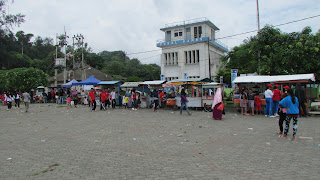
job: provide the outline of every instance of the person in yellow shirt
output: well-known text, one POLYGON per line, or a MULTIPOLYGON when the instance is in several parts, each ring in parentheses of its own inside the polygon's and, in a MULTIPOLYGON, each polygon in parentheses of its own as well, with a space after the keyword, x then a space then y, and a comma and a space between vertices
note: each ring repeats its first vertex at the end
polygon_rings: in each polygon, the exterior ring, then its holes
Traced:
POLYGON ((125 95, 124 100, 124 105, 126 109, 129 102, 129 98, 128 95, 125 95))

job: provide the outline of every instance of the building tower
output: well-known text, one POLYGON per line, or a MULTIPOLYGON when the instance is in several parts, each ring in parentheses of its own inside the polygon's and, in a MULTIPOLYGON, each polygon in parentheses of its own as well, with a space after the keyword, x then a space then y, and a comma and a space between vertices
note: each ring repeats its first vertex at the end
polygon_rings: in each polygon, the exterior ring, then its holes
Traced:
POLYGON ((215 32, 219 30, 219 28, 206 18, 202 18, 198 19, 190 20, 176 23, 166 24, 164 28, 159 29, 165 33, 165 40, 158 40, 157 47, 162 48, 161 61, 161 79, 169 81, 175 79, 198 78, 209 78, 214 79, 220 65, 220 58, 224 53, 228 51, 227 47, 215 39, 215 32))

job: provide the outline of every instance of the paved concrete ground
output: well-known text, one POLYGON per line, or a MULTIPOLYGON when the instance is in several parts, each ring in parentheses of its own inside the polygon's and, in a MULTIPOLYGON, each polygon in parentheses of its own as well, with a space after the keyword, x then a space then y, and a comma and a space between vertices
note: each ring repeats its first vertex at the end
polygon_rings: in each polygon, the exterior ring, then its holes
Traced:
POLYGON ((136 111, 120 109, 90 112, 88 107, 84 106, 68 109, 64 106, 58 106, 54 104, 35 104, 30 107, 30 113, 24 113, 24 108, 6 111, 4 106, 0 106, 0 179, 208 179, 212 180, 233 179, 320 179, 320 129, 320 118, 316 116, 299 119, 297 137, 301 137, 296 141, 290 141, 292 130, 288 139, 280 139, 276 133, 278 129, 276 118, 267 118, 263 116, 242 116, 228 111, 224 121, 211 120, 211 113, 192 111, 192 116, 187 116, 185 110, 181 116, 177 110, 160 110, 156 112, 146 109, 136 111))

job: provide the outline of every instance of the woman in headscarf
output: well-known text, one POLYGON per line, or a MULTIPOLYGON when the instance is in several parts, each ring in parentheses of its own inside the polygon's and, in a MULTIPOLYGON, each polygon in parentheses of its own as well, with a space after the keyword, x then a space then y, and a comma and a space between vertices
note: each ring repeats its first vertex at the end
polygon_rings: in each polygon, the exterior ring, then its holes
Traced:
POLYGON ((213 115, 213 119, 217 120, 219 120, 217 119, 222 120, 222 111, 220 110, 218 110, 218 108, 223 102, 222 96, 222 92, 221 88, 218 88, 214 96, 213 105, 212 103, 213 115))

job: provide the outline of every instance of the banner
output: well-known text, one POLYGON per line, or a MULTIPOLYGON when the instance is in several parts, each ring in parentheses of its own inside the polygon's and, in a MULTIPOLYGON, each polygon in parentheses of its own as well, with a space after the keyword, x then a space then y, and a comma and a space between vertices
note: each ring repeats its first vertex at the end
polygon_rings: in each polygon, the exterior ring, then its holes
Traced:
POLYGON ((234 88, 234 83, 233 82, 235 78, 236 78, 238 73, 238 69, 231 69, 231 80, 232 88, 234 88))

